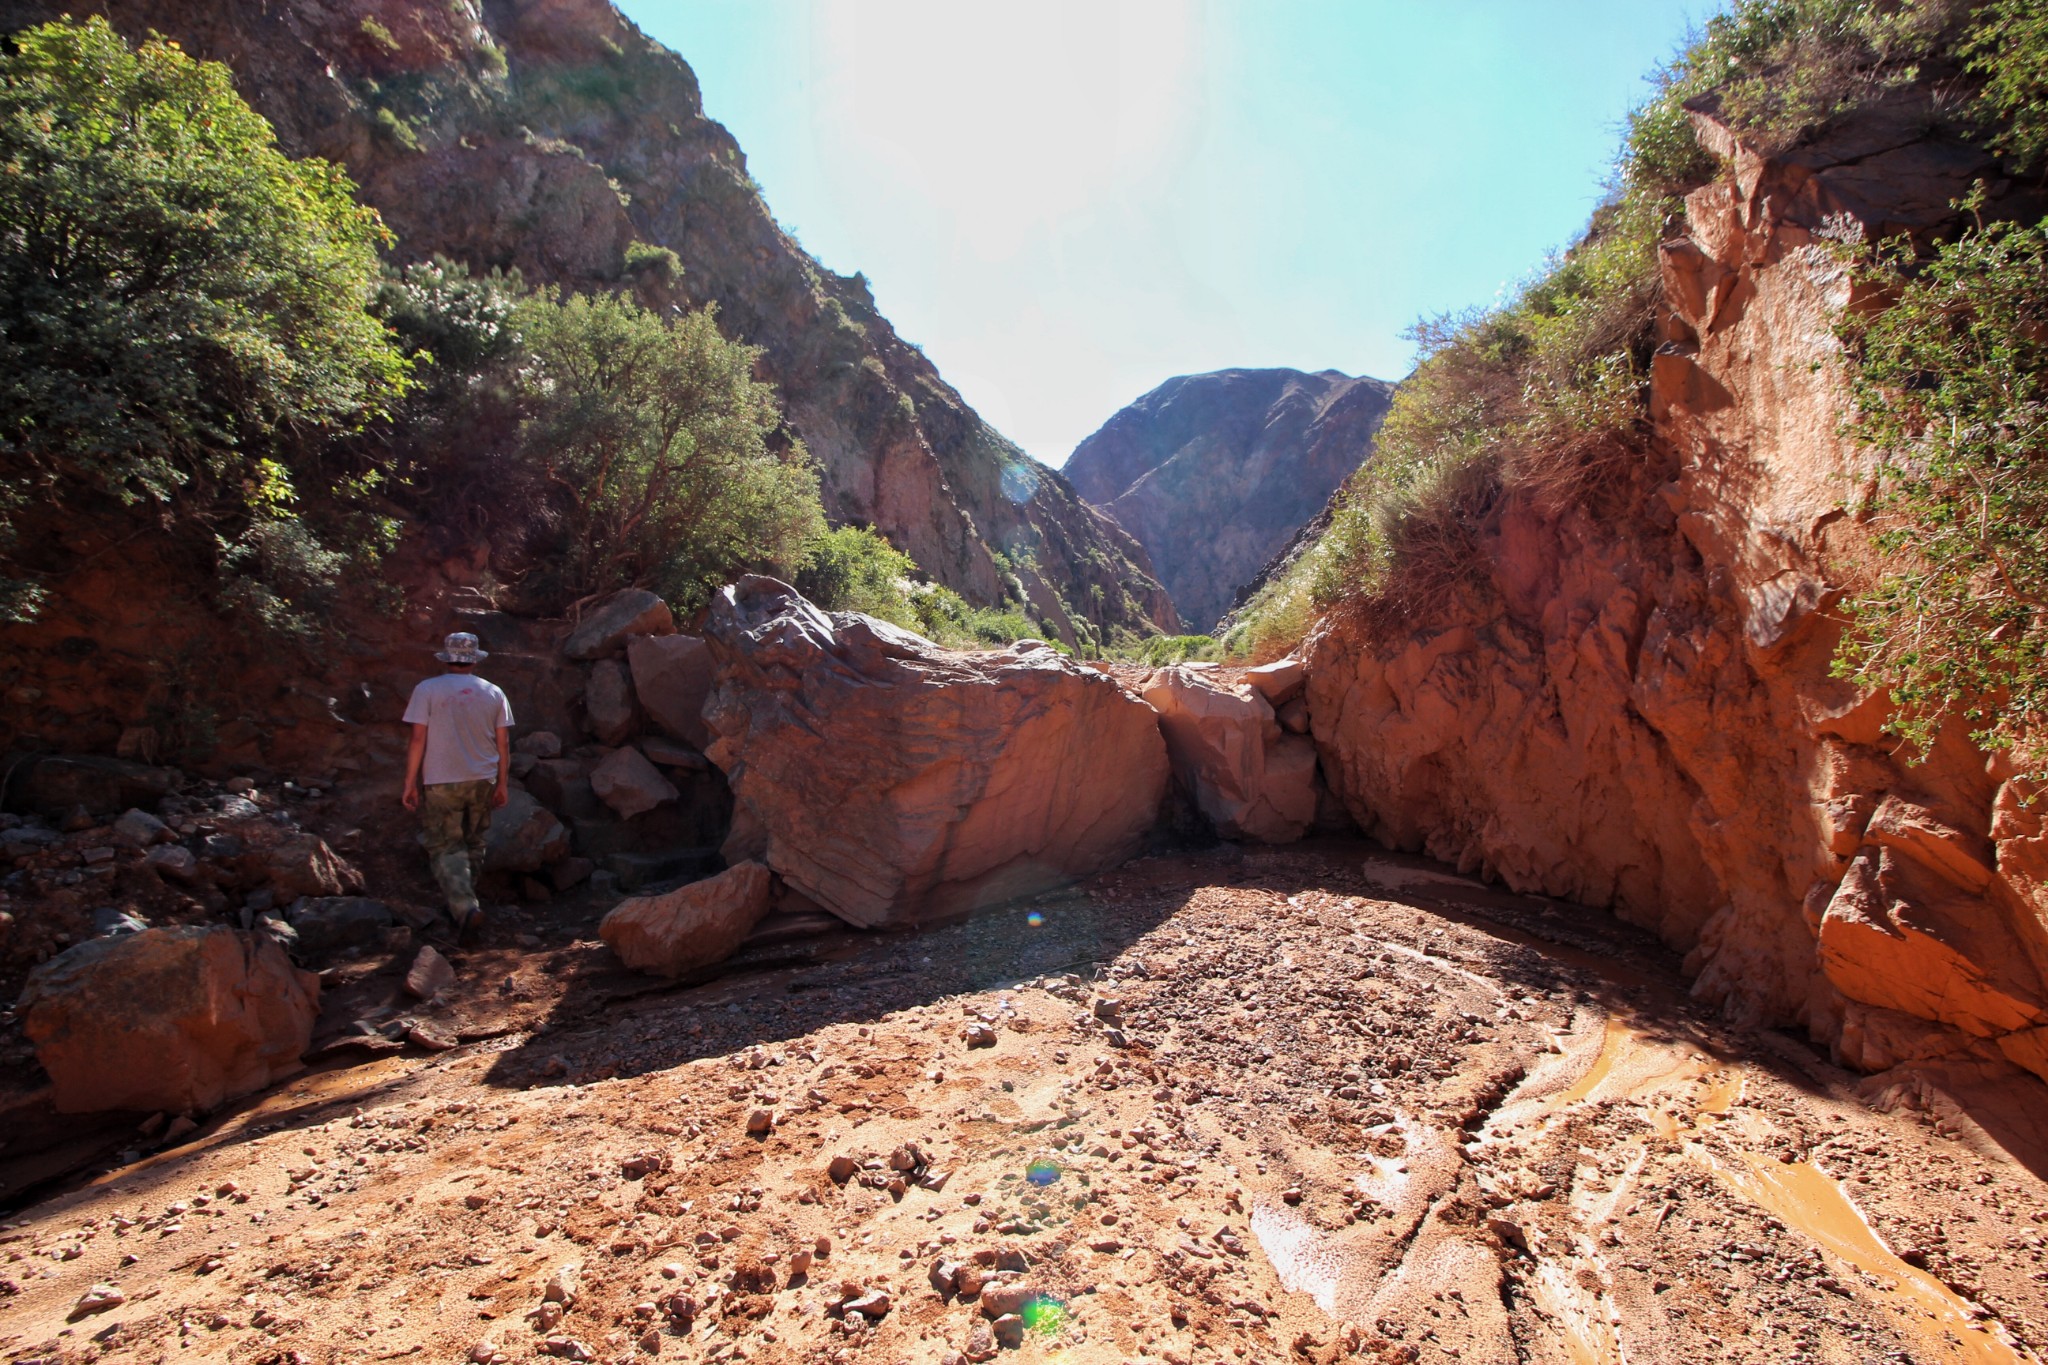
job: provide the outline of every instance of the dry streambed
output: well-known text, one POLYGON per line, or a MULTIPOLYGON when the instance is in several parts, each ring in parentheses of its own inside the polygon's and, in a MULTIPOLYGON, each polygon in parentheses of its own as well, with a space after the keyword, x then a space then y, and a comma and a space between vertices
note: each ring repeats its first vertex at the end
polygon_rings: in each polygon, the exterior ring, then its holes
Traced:
POLYGON ((1693 1014, 1664 954, 1590 913, 1495 892, 1418 863, 1334 846, 1140 862, 1069 892, 913 937, 879 938, 843 960, 630 1001, 600 1019, 304 1078, 162 1156, 35 1208, 0 1234, 0 1359, 11 1361, 642 1359, 797 1361, 1096 1360, 2031 1361, 2048 1328, 2044 1186, 1970 1118, 1975 1098, 1884 1077, 1885 1113, 1803 1046, 1775 1035, 1727 1035, 1693 1014))

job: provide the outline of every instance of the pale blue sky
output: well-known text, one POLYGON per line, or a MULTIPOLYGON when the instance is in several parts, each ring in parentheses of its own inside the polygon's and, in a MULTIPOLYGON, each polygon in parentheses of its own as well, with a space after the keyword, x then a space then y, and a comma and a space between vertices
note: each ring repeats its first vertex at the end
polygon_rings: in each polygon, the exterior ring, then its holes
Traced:
POLYGON ((1233 366, 1287 366, 1402 378, 1413 358, 1401 332, 1419 316, 1489 303, 1576 235, 1597 203, 1626 112, 1715 0, 912 0, 620 0, 622 10, 696 69, 708 113, 735 133, 777 219, 830 269, 867 274, 881 310, 991 422, 1041 460, 1056 464, 1118 408, 1170 376, 1233 366))

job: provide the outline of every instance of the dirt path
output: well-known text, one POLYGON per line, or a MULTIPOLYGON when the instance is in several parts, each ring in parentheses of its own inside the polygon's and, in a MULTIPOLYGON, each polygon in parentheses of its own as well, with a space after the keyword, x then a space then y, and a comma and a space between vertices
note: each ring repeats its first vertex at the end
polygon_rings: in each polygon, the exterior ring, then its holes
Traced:
POLYGON ((1416 861, 1335 845, 1140 862, 1078 890, 920 936, 863 940, 850 955, 627 1000, 431 1057, 396 1055, 303 1078, 163 1154, 33 1208, 0 1233, 0 1359, 281 1362, 531 1359, 926 1362, 994 1354, 1021 1361, 2032 1361, 2048 1335, 2048 1205, 2038 1133, 2048 1089, 1956 1074, 1862 1084, 1787 1037, 1726 1034, 1693 1013, 1667 955, 1601 915, 1488 890, 1416 861), (96 1284, 116 1286, 119 1303, 67 1321, 96 1284))

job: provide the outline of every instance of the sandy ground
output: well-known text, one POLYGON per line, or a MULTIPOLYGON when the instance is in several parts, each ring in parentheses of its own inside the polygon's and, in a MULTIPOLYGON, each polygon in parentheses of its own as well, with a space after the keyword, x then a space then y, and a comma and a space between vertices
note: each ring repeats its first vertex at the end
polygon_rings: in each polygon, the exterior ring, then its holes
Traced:
MULTIPOLYGON (((464 987, 439 1024, 470 1041, 448 1052, 346 1053, 152 1156, 19 1212, 0 1233, 0 1359, 279 1362, 418 1360, 1027 1361, 2033 1362, 2048 1340, 2047 1088, 2009 1074, 1849 1076, 1791 1037, 1726 1033, 1692 1010, 1669 955, 1601 914, 1490 890, 1419 861, 1330 844, 1143 861, 1069 892, 912 937, 831 936, 804 950, 757 945, 752 967, 704 986, 650 990, 609 968, 584 924, 505 926, 485 949, 456 959, 464 987)), ((374 963, 353 984, 352 1008, 374 995, 374 963)))

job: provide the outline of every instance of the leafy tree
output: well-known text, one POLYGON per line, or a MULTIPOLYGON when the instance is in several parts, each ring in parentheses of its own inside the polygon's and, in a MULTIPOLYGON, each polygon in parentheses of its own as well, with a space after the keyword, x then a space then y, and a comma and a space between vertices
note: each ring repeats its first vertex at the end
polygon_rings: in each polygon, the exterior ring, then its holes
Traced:
POLYGON ((620 297, 562 297, 551 289, 522 302, 513 319, 532 361, 524 372, 531 412, 520 438, 523 458, 543 476, 562 512, 561 554, 566 587, 588 593, 634 582, 654 587, 687 613, 706 603, 711 592, 740 573, 761 568, 788 574, 823 529, 817 473, 802 445, 775 448, 780 415, 773 387, 751 377, 759 350, 723 337, 709 308, 668 320, 620 297))
POLYGON ((1843 319, 1858 434, 1882 459, 1873 508, 1882 563, 1875 585, 1860 597, 1836 664, 1838 673, 1890 693, 1899 710, 1900 733, 1924 746, 1947 713, 1966 716, 1977 742, 1990 748, 2038 745, 2048 716, 2048 222, 2030 228, 1999 221, 1965 234, 1916 267, 1904 243, 1875 253, 1863 266, 1866 280, 1896 297, 1890 308, 1843 319))
MULTIPOLYGON (((196 61, 160 38, 131 49, 103 19, 50 23, 15 34, 0 53, 0 534, 27 503, 64 507, 94 495, 156 508, 246 549, 253 524, 292 519, 295 493, 289 453, 307 434, 357 425, 407 383, 407 363, 365 305, 378 276, 377 247, 390 239, 375 212, 354 202, 350 180, 330 163, 281 154, 269 125, 237 96, 226 66, 196 61)), ((0 579, 0 617, 19 619, 33 613, 37 592, 27 581, 0 579)))

